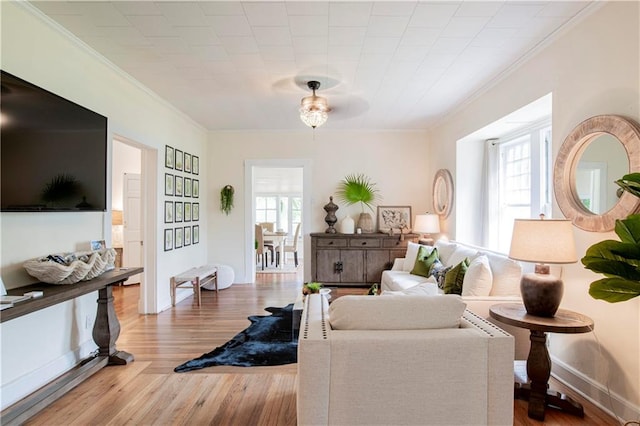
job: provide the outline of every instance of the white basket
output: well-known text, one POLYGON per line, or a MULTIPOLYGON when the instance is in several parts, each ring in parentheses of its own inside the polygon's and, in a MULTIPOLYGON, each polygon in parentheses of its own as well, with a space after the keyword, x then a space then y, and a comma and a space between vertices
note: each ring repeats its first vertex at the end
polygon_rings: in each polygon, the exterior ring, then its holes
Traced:
POLYGON ((42 282, 52 284, 71 284, 96 278, 105 272, 114 268, 116 253, 114 249, 111 248, 93 252, 79 252, 75 254, 79 258, 84 255, 89 256, 88 261, 76 260, 68 265, 61 264, 46 258, 38 258, 27 261, 23 265, 28 273, 42 282))

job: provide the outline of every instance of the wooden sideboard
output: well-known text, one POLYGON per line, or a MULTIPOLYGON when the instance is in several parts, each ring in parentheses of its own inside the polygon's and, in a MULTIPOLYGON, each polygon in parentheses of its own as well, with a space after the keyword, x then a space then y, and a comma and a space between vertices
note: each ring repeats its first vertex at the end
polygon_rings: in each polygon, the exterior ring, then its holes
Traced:
POLYGON ((391 236, 382 233, 362 234, 343 234, 311 233, 311 280, 328 285, 344 286, 355 285, 368 285, 380 282, 383 271, 392 267, 395 258, 405 257, 408 241, 417 242, 419 234, 404 234, 402 238, 398 235, 391 236))

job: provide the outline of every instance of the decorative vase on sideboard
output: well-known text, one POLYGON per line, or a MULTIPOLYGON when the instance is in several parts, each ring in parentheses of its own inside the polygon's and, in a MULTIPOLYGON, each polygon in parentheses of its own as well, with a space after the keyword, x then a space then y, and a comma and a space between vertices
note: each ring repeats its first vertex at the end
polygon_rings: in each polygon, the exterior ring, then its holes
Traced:
POLYGON ((330 196, 330 202, 323 207, 327 214, 325 218, 325 222, 330 226, 325 230, 325 233, 330 233, 332 234, 337 232, 334 226, 337 222, 337 218, 335 214, 339 207, 339 206, 332 202, 334 197, 330 196))
POLYGON ((373 220, 370 214, 365 212, 361 213, 358 220, 357 227, 361 229, 363 233, 373 233, 374 231, 374 227, 373 220))
POLYGON ((347 216, 341 221, 340 226, 340 232, 343 234, 353 234, 355 231, 355 223, 354 219, 350 216, 347 216))

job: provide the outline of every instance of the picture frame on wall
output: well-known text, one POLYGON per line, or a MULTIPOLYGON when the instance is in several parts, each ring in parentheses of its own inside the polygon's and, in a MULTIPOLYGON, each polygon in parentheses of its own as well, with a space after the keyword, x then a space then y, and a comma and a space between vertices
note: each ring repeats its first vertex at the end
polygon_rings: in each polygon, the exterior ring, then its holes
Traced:
POLYGON ((193 226, 192 235, 192 243, 194 244, 198 244, 199 242, 199 225, 195 225, 193 226))
POLYGON ((183 203, 181 202, 175 202, 175 211, 174 220, 176 223, 184 221, 183 220, 183 203))
POLYGON ((191 245, 191 237, 192 237, 191 233, 192 229, 191 226, 188 226, 184 227, 184 246, 188 246, 191 245))
POLYGON ((174 195, 174 176, 173 174, 165 173, 165 195, 171 196, 174 195))
POLYGON ((191 203, 187 202, 184 202, 184 222, 190 222, 191 220, 191 214, 192 212, 191 207, 192 207, 191 203))
POLYGON ((183 196, 183 177, 175 175, 175 196, 183 196))
POLYGON ((192 203, 192 221, 199 221, 199 203, 192 203))
POLYGON ((177 227, 179 228, 175 228, 174 242, 174 246, 176 249, 179 248, 183 247, 183 227, 177 227))
POLYGON ((199 175, 199 157, 194 155, 193 157, 192 155, 192 173, 195 175, 199 175))
POLYGON ((191 154, 185 152, 184 155, 184 171, 190 173, 191 173, 192 169, 192 158, 191 154))
POLYGON ((192 179, 190 178, 184 177, 184 197, 191 197, 192 195, 192 179))
POLYGON ((165 201, 165 212, 164 223, 173 223, 174 213, 174 206, 172 201, 165 201))
POLYGON ((395 234, 396 233, 405 232, 410 232, 412 228, 411 225, 411 206, 377 206, 377 216, 378 230, 381 232, 388 233, 391 228, 395 234))
POLYGON ((164 251, 169 251, 173 249, 173 229, 169 228, 170 229, 165 229, 164 234, 164 251))
POLYGON ((176 149, 175 150, 175 161, 174 166, 175 170, 179 170, 182 171, 183 169, 183 151, 176 149))
POLYGON ((166 145, 165 148, 165 167, 171 169, 175 168, 174 167, 175 154, 174 149, 173 147, 166 145))
POLYGON ((195 179, 193 179, 192 182, 192 197, 195 198, 199 198, 199 180, 195 179))

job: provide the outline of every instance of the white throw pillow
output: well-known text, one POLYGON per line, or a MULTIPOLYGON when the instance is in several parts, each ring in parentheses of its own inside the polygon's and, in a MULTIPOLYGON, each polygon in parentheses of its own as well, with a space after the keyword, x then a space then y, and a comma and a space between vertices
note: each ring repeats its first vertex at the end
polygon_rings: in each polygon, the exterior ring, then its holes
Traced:
POLYGON ((474 259, 478 254, 478 250, 470 248, 462 245, 458 245, 451 255, 448 258, 447 263, 444 264, 447 266, 453 266, 457 265, 461 262, 466 258, 470 261, 474 259))
POLYGON ((438 250, 438 254, 439 258, 444 265, 448 266, 450 265, 449 258, 458 246, 456 243, 453 243, 443 239, 440 239, 435 242, 435 246, 438 250))
POLYGON ((521 297, 520 284, 522 273, 522 268, 519 262, 508 258, 507 256, 493 253, 482 253, 487 255, 494 278, 490 296, 516 296, 521 297))
POLYGON ((382 295, 417 295, 434 296, 439 294, 438 289, 437 283, 436 279, 432 275, 426 279, 426 281, 405 289, 401 290, 386 290, 382 292, 382 295))
POLYGON ((462 296, 489 296, 491 292, 493 280, 492 272, 486 255, 478 255, 471 262, 464 277, 462 291, 462 296))
POLYGON ((418 252, 420 247, 427 247, 427 254, 433 250, 433 247, 429 246, 425 246, 412 242, 408 242, 407 251, 405 256, 405 260, 403 264, 403 270, 407 272, 411 272, 414 267, 418 252))
POLYGON ((390 295, 386 296, 344 296, 337 299, 329 306, 329 321, 332 329, 337 330, 418 330, 427 329, 458 328, 466 305, 458 295, 442 295, 434 296, 412 295, 390 295))

